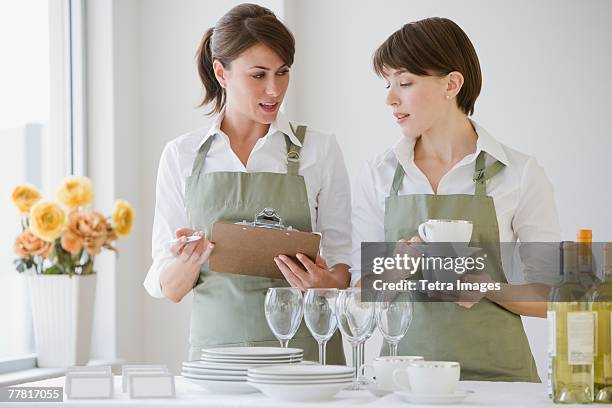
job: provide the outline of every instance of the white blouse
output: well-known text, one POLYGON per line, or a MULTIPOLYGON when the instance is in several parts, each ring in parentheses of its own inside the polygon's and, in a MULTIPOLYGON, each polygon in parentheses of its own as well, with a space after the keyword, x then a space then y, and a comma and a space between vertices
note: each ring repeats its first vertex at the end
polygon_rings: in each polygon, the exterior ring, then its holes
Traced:
MULTIPOLYGON (((510 148, 498 142, 482 127, 472 121, 478 137, 475 153, 466 156, 439 180, 437 195, 462 194, 475 194, 473 176, 476 158, 483 149, 487 153, 486 166, 497 160, 506 165, 505 169, 487 182, 487 194, 493 197, 499 228, 500 242, 558 242, 560 238, 560 228, 552 184, 534 158, 510 148)), ((351 285, 361 278, 361 242, 385 242, 384 223, 385 199, 389 194, 396 167, 399 161, 406 173, 398 195, 419 194, 434 194, 431 185, 426 177, 414 162, 414 141, 403 136, 394 146, 365 164, 356 180, 353 190, 352 220, 353 224, 353 247, 351 259, 351 285)), ((551 277, 527 276, 525 280, 543 282, 551 277)), ((504 264, 507 277, 512 268, 504 264)))
MULTIPOLYGON (((223 114, 217 116, 209 130, 200 129, 181 136, 171 141, 165 146, 160 159, 156 189, 156 204, 152 235, 152 252, 153 262, 143 284, 151 296, 163 298, 159 280, 160 272, 173 258, 167 242, 174 239, 176 229, 190 227, 185 204, 185 180, 191 173, 198 148, 212 135, 217 134, 221 136, 214 139, 206 158, 203 173, 227 171, 238 172, 264 172, 287 173, 285 133, 295 145, 301 145, 292 132, 288 121, 280 111, 276 120, 271 126, 267 134, 256 142, 245 167, 232 150, 228 136, 220 130, 223 114)), ((349 264, 351 248, 350 195, 350 184, 342 153, 334 135, 308 127, 300 155, 300 173, 305 179, 313 231, 322 232, 321 254, 330 267, 340 263, 349 264)))

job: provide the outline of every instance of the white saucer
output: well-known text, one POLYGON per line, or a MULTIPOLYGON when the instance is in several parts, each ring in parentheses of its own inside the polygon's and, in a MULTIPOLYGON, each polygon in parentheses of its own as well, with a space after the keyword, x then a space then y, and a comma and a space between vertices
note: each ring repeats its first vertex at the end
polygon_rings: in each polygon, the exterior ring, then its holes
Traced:
POLYGON ((468 257, 483 249, 479 247, 472 247, 457 243, 441 243, 419 244, 411 243, 410 247, 415 249, 425 255, 431 257, 468 257))
POLYGON ((457 390, 453 393, 447 394, 420 394, 404 391, 396 391, 395 394, 402 400, 409 403, 428 404, 452 404, 461 402, 475 392, 471 390, 457 390))
POLYGON ((383 397, 390 394, 394 392, 394 390, 392 389, 387 389, 378 387, 378 386, 375 382, 371 382, 366 384, 365 383, 365 388, 376 397, 383 397))

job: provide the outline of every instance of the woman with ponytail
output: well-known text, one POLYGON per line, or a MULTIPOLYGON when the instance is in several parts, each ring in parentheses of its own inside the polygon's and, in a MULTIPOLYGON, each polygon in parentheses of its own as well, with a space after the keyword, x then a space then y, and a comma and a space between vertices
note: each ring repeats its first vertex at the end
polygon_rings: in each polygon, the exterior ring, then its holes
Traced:
MULTIPOLYGON (((151 296, 167 298, 177 303, 192 289, 194 294, 190 339, 190 359, 198 359, 201 348, 228 345, 277 346, 277 342, 267 325, 264 313, 264 298, 268 288, 289 285, 305 290, 316 287, 345 288, 349 282, 348 261, 350 254, 350 192, 348 176, 340 149, 334 136, 287 120, 279 110, 289 83, 290 69, 293 63, 295 42, 291 33, 269 9, 252 4, 242 4, 233 8, 205 33, 196 55, 198 73, 203 86, 204 97, 200 106, 208 106, 214 122, 208 130, 191 132, 171 141, 162 152, 158 174, 153 232, 153 263, 144 283, 151 296), (322 233, 321 255, 314 259, 298 254, 299 264, 284 255, 274 260, 286 280, 219 273, 209 270, 207 261, 215 245, 209 241, 212 223, 219 221, 233 222, 250 219, 265 207, 276 208, 285 223, 303 231, 318 231, 322 233), (195 242, 188 242, 186 237, 196 234, 203 237, 195 242), (167 242, 174 238, 179 240, 168 248, 167 242)), ((291 346, 304 348, 304 359, 317 359, 318 345, 302 325, 291 342, 291 346)), ((329 363, 344 363, 340 338, 337 334, 328 345, 329 363)))

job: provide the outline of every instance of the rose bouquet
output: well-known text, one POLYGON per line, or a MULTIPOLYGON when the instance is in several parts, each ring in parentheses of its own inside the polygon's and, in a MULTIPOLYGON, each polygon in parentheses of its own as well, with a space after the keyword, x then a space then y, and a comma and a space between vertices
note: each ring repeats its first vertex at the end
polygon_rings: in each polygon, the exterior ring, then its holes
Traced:
POLYGON ((100 253, 103 247, 116 252, 113 242, 119 237, 128 235, 132 228, 134 212, 129 203, 123 200, 117 200, 114 205, 114 209, 111 217, 106 217, 90 208, 94 197, 93 184, 90 179, 80 176, 70 176, 64 180, 57 192, 57 201, 44 200, 35 186, 28 184, 19 185, 13 190, 12 199, 21 214, 22 233, 16 238, 14 249, 19 258, 15 260, 16 268, 19 273, 32 268, 38 274, 92 274, 94 256, 100 253))

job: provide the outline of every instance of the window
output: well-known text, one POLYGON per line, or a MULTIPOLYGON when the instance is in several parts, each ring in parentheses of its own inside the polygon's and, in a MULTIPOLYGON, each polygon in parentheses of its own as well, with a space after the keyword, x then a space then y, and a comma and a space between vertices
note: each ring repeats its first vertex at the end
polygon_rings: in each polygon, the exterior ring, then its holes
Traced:
POLYGON ((13 247, 15 239, 21 230, 19 213, 9 200, 13 187, 24 182, 35 184, 46 198, 53 198, 55 190, 65 175, 84 173, 83 105, 82 0, 21 0, 0 3, 0 48, 2 52, 0 63, 0 161, 2 168, 0 172, 0 223, 3 227, 0 232, 0 373, 24 367, 14 363, 35 350, 26 280, 15 271, 13 247))

